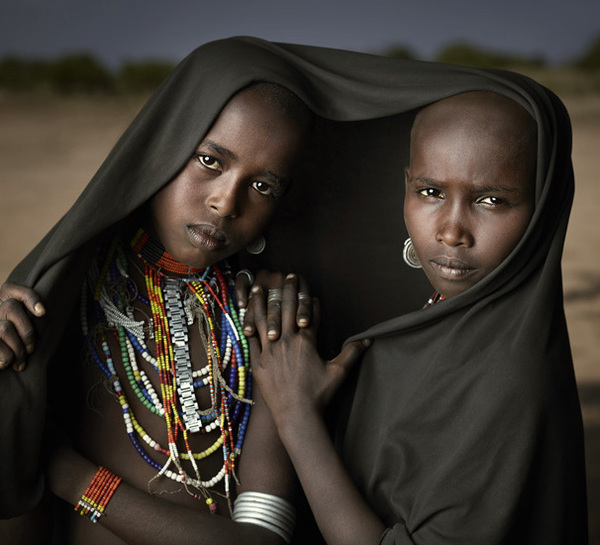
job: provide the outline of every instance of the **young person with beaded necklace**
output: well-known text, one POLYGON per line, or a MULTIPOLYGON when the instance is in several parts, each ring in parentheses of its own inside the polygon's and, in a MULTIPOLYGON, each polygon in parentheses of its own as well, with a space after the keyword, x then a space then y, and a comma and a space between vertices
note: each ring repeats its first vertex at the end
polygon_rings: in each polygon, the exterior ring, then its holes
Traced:
MULTIPOLYGON (((58 509, 66 542, 119 543, 189 542, 198 534, 211 543, 275 543, 290 540, 293 532, 292 503, 295 481, 258 392, 252 392, 248 345, 242 332, 244 309, 238 309, 233 272, 225 260, 257 239, 289 184, 310 125, 308 109, 287 88, 262 82, 240 91, 226 105, 182 171, 99 247, 82 294, 80 320, 83 348, 71 349, 71 358, 83 352, 87 361, 79 378, 73 361, 73 376, 51 384, 50 396, 58 427, 49 432, 57 447, 50 451, 47 473, 49 489, 78 510, 58 509), (237 505, 237 523, 229 522, 236 492, 251 491, 245 509, 237 505), (289 519, 284 521, 255 513, 257 500, 289 519), (253 401, 255 406, 241 464, 240 459, 253 401), (61 436, 63 425, 73 438, 76 450, 61 436), (110 468, 97 473, 97 464, 110 468)), ((268 303, 277 309, 281 275, 269 275, 264 281, 275 286, 268 303)), ((308 323, 313 305, 307 294, 297 315, 300 325, 308 323)))

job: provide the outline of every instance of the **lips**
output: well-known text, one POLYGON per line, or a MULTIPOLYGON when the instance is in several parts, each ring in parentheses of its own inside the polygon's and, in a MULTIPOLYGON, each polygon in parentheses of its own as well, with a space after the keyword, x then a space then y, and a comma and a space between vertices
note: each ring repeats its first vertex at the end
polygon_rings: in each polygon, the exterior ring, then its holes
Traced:
POLYGON ((461 280, 475 273, 477 269, 471 266, 467 263, 458 259, 444 256, 445 257, 437 257, 430 260, 431 265, 436 271, 440 277, 449 280, 461 280))
POLYGON ((225 232, 211 225, 206 225, 187 225, 187 232, 193 244, 198 247, 206 249, 210 251, 215 251, 220 249, 227 245, 228 240, 225 232))

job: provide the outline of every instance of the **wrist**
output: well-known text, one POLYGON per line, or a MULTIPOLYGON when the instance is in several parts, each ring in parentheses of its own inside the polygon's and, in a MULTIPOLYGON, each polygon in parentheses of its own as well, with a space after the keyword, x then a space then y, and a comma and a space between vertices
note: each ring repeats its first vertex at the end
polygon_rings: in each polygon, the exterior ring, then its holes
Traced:
POLYGON ((324 426, 324 420, 320 411, 315 407, 306 406, 306 407, 298 407, 288 406, 285 410, 279 411, 273 416, 278 433, 283 441, 286 442, 286 438, 300 438, 304 437, 321 426, 324 426))
POLYGON ((76 505, 88 485, 98 470, 97 466, 86 459, 70 447, 59 447, 53 454, 47 471, 48 485, 54 494, 73 505, 76 505))

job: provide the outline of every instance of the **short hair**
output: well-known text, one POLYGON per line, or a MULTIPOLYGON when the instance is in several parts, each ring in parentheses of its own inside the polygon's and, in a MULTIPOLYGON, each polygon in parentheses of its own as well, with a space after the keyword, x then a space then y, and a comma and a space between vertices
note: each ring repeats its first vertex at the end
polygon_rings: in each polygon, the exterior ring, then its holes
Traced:
POLYGON ((251 84, 243 90, 250 89, 256 92, 265 102, 269 106, 289 116, 301 124, 306 124, 309 128, 312 124, 313 114, 306 104, 292 91, 286 87, 277 83, 262 81, 251 84))

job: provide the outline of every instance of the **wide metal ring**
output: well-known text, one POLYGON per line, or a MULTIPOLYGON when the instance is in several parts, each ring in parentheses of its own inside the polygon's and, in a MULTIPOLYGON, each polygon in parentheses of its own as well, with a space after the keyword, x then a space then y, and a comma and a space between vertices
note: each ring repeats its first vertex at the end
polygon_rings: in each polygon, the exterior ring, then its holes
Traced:
POLYGON ((268 292, 267 302, 268 304, 273 303, 281 303, 282 301, 283 292, 281 288, 277 288, 273 289, 269 289, 268 292))
POLYGON ((307 293, 299 292, 297 297, 299 302, 309 302, 309 304, 312 300, 312 297, 308 294, 307 293))
POLYGON ((245 275, 248 279, 250 285, 254 284, 254 276, 250 270, 246 269, 242 269, 236 273, 236 278, 241 275, 245 275))

